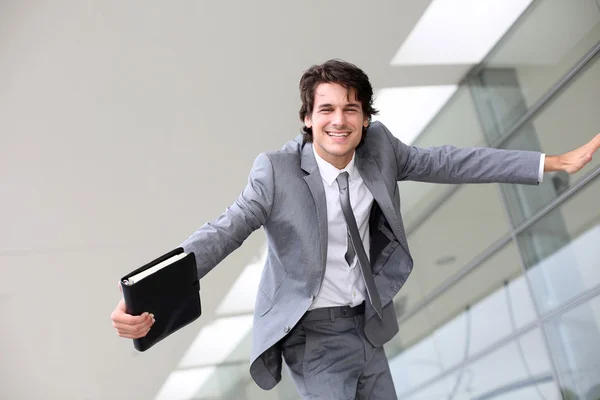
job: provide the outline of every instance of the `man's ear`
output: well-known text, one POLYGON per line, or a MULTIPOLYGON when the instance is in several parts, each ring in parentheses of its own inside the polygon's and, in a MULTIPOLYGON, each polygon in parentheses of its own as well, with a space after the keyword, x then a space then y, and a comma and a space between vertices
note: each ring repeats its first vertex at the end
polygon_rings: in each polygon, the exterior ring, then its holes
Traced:
POLYGON ((306 117, 305 115, 304 122, 307 128, 312 128, 312 122, 309 116, 307 115, 306 117))
POLYGON ((366 128, 368 127, 369 123, 369 118, 367 117, 365 117, 363 122, 363 126, 366 128))

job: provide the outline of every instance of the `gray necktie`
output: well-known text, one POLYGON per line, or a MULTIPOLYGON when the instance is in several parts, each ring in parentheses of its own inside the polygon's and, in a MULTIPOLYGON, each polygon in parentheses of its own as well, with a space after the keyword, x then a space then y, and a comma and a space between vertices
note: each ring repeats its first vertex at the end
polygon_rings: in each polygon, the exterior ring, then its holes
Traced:
POLYGON ((340 195, 340 199, 342 210, 347 226, 349 234, 348 250, 345 256, 347 263, 351 264, 355 253, 358 258, 358 263, 360 266, 369 298, 371 304, 380 318, 382 318, 382 307, 380 298, 376 288, 369 262, 360 236, 355 218, 352 210, 348 185, 348 172, 343 172, 338 175, 337 179, 340 195))

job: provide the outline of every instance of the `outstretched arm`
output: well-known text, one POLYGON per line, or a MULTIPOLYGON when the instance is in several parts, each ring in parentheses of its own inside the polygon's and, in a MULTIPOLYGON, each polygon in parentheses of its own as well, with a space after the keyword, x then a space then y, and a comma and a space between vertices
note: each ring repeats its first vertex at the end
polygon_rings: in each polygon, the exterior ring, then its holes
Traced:
POLYGON ((550 156, 546 156, 544 166, 544 172, 564 171, 570 174, 578 172, 587 164, 591 161, 594 154, 600 147, 600 134, 597 134, 590 142, 574 150, 560 155, 550 156))
POLYGON ((382 128, 394 149, 398 172, 396 180, 410 180, 434 183, 505 183, 534 185, 540 183, 541 172, 564 171, 571 174, 580 170, 591 161, 593 155, 600 147, 600 134, 596 135, 590 142, 575 150, 559 155, 548 155, 541 158, 542 154, 539 152, 490 148, 458 148, 451 146, 443 146, 427 148, 422 148, 406 145, 392 135, 384 125, 379 123, 372 124, 382 128))
POLYGON ((542 156, 541 152, 508 150, 482 147, 478 148, 459 148, 452 146, 443 146, 424 148, 408 145, 395 138, 383 124, 377 122, 373 124, 374 129, 381 128, 394 151, 394 160, 396 164, 396 177, 398 181, 407 180, 434 183, 463 184, 474 183, 502 183, 535 185, 539 183, 542 156))
POLYGON ((186 253, 194 252, 198 269, 198 277, 201 278, 244 242, 251 233, 259 228, 268 220, 271 210, 274 193, 274 187, 273 168, 269 157, 265 154, 261 154, 256 159, 249 177, 247 186, 236 200, 223 214, 213 221, 206 224, 198 229, 187 239, 181 245, 186 253))
MULTIPOLYGON (((197 230, 185 241, 181 245, 186 252, 194 252, 196 258, 199 279, 205 275, 229 254, 240 246, 247 237, 267 221, 271 211, 274 188, 272 165, 267 155, 261 154, 256 160, 252 169, 247 186, 234 203, 219 217, 215 220, 206 224, 197 230)), ((154 323, 154 315, 146 313, 139 316, 127 315, 125 302, 122 298, 111 315, 114 327, 121 337, 134 339, 146 336, 149 330, 154 323)))

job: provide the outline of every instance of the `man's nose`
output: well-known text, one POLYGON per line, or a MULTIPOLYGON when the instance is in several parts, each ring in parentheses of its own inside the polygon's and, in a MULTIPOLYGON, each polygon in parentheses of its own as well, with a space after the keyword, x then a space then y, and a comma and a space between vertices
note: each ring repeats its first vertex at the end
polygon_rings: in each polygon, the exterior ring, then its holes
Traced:
POLYGON ((344 110, 337 110, 335 111, 333 117, 332 124, 336 126, 341 126, 345 125, 345 115, 343 111, 344 110))

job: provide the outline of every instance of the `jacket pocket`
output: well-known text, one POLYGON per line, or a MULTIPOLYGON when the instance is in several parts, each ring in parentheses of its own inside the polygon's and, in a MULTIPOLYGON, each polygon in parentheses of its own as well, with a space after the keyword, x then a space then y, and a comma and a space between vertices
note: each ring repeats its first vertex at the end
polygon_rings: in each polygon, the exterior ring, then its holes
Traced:
POLYGON ((255 312, 256 316, 261 317, 268 313, 273 307, 273 303, 271 301, 263 292, 259 287, 255 303, 255 312))
POLYGON ((259 289, 269 302, 273 302, 277 293, 279 290, 287 275, 286 271, 279 265, 267 262, 264 267, 263 272, 259 286, 259 289))

